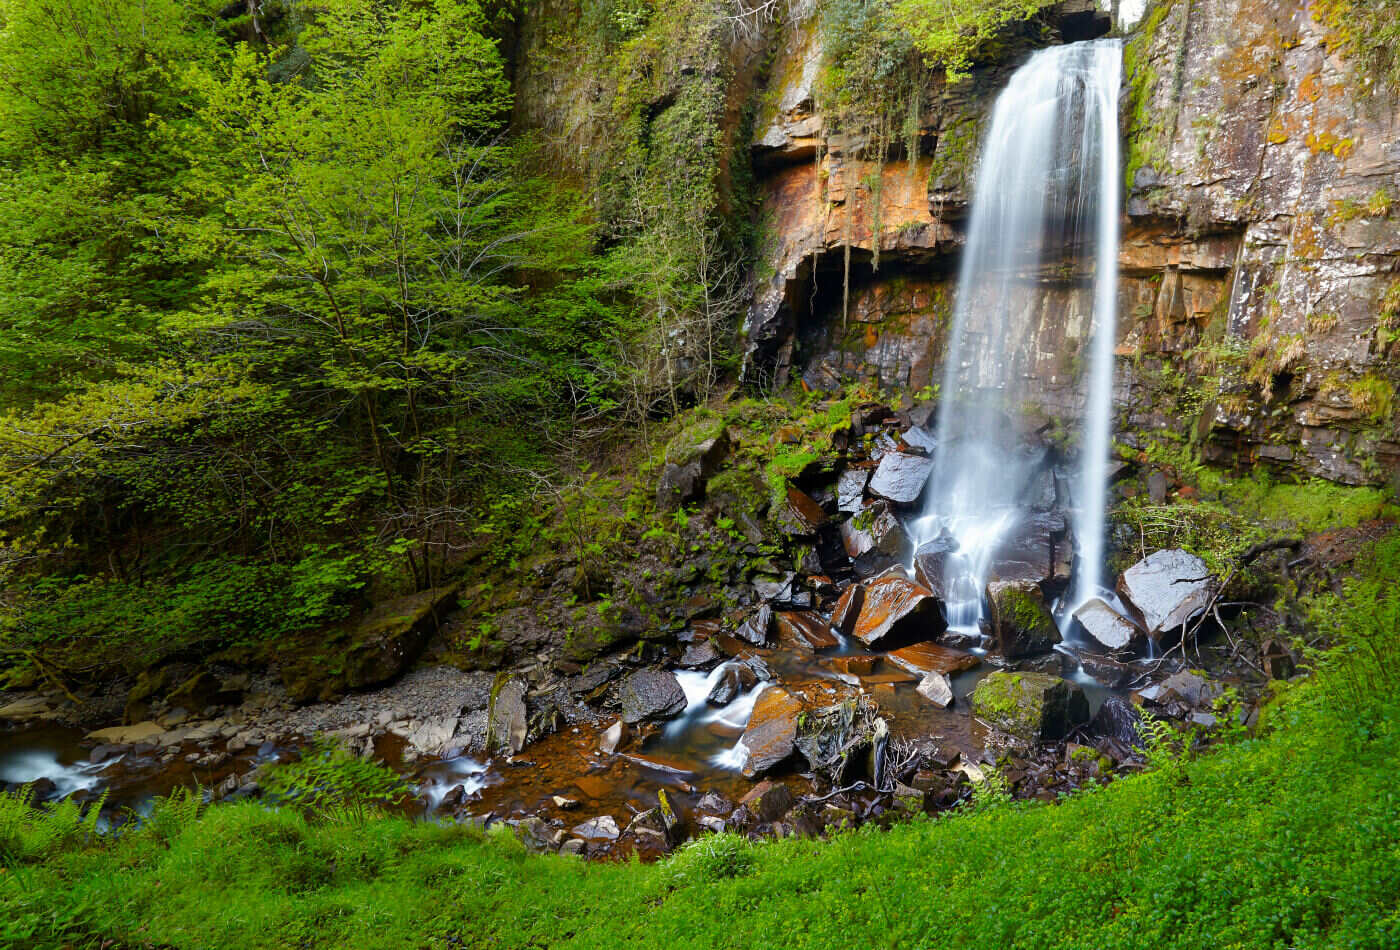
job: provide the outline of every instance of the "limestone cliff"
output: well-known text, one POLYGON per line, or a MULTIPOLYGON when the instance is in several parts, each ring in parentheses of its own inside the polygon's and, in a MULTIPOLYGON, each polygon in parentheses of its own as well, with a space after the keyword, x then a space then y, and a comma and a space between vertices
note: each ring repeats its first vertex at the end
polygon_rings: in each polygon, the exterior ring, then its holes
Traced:
MULTIPOLYGON (((1118 407, 1120 438, 1131 445, 1148 430, 1169 431, 1197 445, 1208 459, 1227 464, 1263 464, 1351 483, 1384 483, 1400 472, 1396 387, 1400 374, 1400 206, 1400 108, 1394 95, 1370 83, 1331 47, 1327 29, 1310 17, 1306 0, 1158 0, 1127 36, 1122 116, 1127 158, 1120 291, 1118 407)), ((752 117, 751 162, 758 198, 759 244, 743 341, 746 380, 757 385, 782 384, 797 375, 812 388, 833 388, 854 377, 915 391, 936 382, 980 138, 998 90, 1036 45, 1100 36, 1112 26, 1090 1, 1072 0, 1047 11, 1038 24, 1013 32, 969 79, 951 86, 935 72, 922 93, 916 138, 886 148, 841 132, 818 100, 823 51, 817 3, 798 3, 758 35, 731 28, 708 49, 727 44, 725 122, 752 117)), ((1026 278, 1037 283, 1036 368, 1040 406, 1050 417, 1081 399, 1075 379, 1091 319, 1078 292, 1087 264, 1070 248, 1026 278)), ((520 62, 523 124, 562 132, 577 155, 606 131, 583 134, 588 95, 524 44, 520 62)), ((699 62, 672 72, 677 89, 716 68, 699 62)))

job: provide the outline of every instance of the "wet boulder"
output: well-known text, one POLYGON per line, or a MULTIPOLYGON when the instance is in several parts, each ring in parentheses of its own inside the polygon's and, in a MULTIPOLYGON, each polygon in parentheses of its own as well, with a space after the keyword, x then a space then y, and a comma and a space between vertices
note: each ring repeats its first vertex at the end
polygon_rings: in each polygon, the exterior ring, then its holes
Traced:
POLYGON ((709 669, 718 664, 724 657, 722 651, 709 639, 689 644, 684 651, 679 662, 680 666, 692 669, 709 669))
POLYGON ((519 753, 526 743, 528 731, 528 719, 525 701, 526 684, 522 678, 513 677, 498 683, 489 700, 486 743, 488 750, 497 750, 510 754, 519 753))
POLYGON ((974 715, 996 729, 1029 743, 1062 739, 1071 728, 1088 720, 1088 703, 1082 688, 1061 678, 1046 674, 995 672, 983 679, 969 697, 974 715))
POLYGON ((779 638, 784 645, 798 647, 813 651, 832 649, 839 646, 840 642, 825 619, 815 611, 784 611, 776 613, 779 638))
POLYGON ((951 683, 947 676, 939 672, 930 672, 921 680, 915 688, 917 693, 939 708, 947 708, 954 703, 954 695, 951 683))
POLYGON ((870 711, 852 700, 822 709, 809 709, 800 717, 795 744, 796 749, 806 759, 809 770, 837 781, 845 769, 848 757, 855 751, 869 747, 872 728, 870 711))
POLYGON ((750 667, 741 662, 730 662, 725 664, 717 676, 707 696, 707 703, 713 706, 720 707, 728 705, 742 692, 753 687, 757 682, 757 677, 750 667))
POLYGON ((837 487, 838 510, 844 513, 857 513, 863 509, 865 491, 871 477, 871 470, 867 467, 851 466, 844 469, 838 478, 837 487))
POLYGON ((1121 651, 1133 649, 1143 638, 1143 632, 1134 622, 1120 614, 1100 598, 1092 598, 1076 609, 1073 616, 1089 637, 1100 646, 1109 651, 1121 651))
POLYGON ((774 610, 766 603, 761 606, 742 623, 735 632, 738 638, 757 646, 763 646, 768 643, 769 635, 773 625, 774 610))
POLYGON ((854 584, 843 592, 833 608, 831 618, 831 626, 847 637, 853 633, 864 599, 864 588, 858 584, 854 584))
POLYGON ((934 466, 934 460, 922 454, 914 454, 896 451, 887 451, 882 456, 878 467, 868 486, 869 493, 901 505, 913 505, 921 497, 934 466))
POLYGON ((756 701, 747 726, 740 740, 746 753, 742 774, 751 778, 767 771, 788 758, 793 753, 799 720, 805 708, 796 697, 779 687, 764 689, 756 701))
POLYGON ((860 612, 853 631, 854 636, 868 646, 887 639, 907 642, 927 639, 947 628, 942 603, 927 589, 902 577, 892 575, 877 579, 866 586, 860 612))
POLYGON ((872 554, 897 561, 902 561, 908 557, 912 549, 912 544, 903 526, 887 505, 878 504, 864 510, 842 524, 840 530, 841 538, 846 554, 853 560, 872 554))
POLYGON ((1088 727, 1090 734, 1117 741, 1127 748, 1140 747, 1142 743, 1140 728, 1142 717, 1136 707, 1130 702, 1117 695, 1109 695, 1095 714, 1088 727))
POLYGON ((1045 603, 1043 593, 1036 583, 1024 581, 993 581, 986 586, 986 598, 988 615, 984 620, 984 633, 993 641, 995 652, 1008 658, 1016 658, 1049 652, 1060 642, 1061 637, 1053 617, 1045 603))
POLYGON ((1119 581, 1120 594, 1140 613, 1148 636, 1156 639, 1166 633, 1178 630, 1208 607, 1217 589, 1216 581, 1203 560, 1179 548, 1155 552, 1126 570, 1119 581))
POLYGON ((828 518, 825 511, 817 501, 797 487, 788 484, 785 502, 780 506, 775 514, 776 521, 785 534, 806 537, 814 535, 827 523, 828 518))
POLYGON ((675 675, 667 671, 647 669, 636 671, 625 678, 618 690, 622 721, 628 725, 644 721, 669 719, 681 713, 687 705, 685 693, 675 675))
POLYGON ((787 786, 764 779, 742 798, 740 804, 744 807, 762 823, 772 823, 781 819, 795 805, 795 800, 787 786))
POLYGON ((990 575, 992 579, 1009 581, 1018 580, 1039 584, 1058 585, 1068 584, 1073 548, 1068 527, 1063 516, 1056 512, 1038 512, 1025 516, 1003 539, 993 557, 990 575))

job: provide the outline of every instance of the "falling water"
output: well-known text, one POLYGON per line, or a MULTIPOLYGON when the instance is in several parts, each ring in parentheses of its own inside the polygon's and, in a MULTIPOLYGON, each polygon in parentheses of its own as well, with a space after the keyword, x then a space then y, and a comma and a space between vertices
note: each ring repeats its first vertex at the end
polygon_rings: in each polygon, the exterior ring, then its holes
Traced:
POLYGON ((1117 113, 1121 74, 1121 46, 1118 40, 1100 40, 1040 50, 1015 74, 997 101, 981 157, 944 374, 935 464, 925 513, 916 530, 922 544, 950 534, 958 552, 947 561, 949 623, 951 627, 975 629, 981 612, 981 592, 997 552, 1023 522, 1025 495, 1039 460, 1026 452, 1021 430, 1025 407, 1034 401, 1036 327, 1041 320, 1039 283, 1044 265, 1093 257, 1093 331, 1085 396, 1083 465, 1074 496, 1079 511, 1074 533, 1080 540, 1078 593, 1098 586, 1102 553, 1113 364, 1120 176, 1117 113))

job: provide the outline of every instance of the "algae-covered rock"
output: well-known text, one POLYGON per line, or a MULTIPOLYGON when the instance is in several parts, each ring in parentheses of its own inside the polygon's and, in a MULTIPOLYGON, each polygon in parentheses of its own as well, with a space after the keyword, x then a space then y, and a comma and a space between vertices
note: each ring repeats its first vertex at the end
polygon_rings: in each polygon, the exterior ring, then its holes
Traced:
POLYGON ((989 611, 985 632, 994 642, 996 652, 1009 658, 1014 658, 1048 652, 1060 642, 1061 636, 1053 617, 1044 602, 1043 594, 1037 584, 1025 581, 993 581, 987 585, 986 596, 989 611))
POLYGON ((281 665, 280 674, 289 695, 296 702, 327 701, 347 691, 379 685, 400 675, 415 661, 445 616, 456 605, 457 589, 454 585, 425 590, 379 604, 352 624, 306 638, 306 645, 281 665))
POLYGON ((992 727, 1027 742, 1045 741, 1063 738, 1072 726, 1088 721, 1088 703, 1083 691, 1078 685, 1048 674, 995 672, 982 680, 969 698, 974 714, 992 727))

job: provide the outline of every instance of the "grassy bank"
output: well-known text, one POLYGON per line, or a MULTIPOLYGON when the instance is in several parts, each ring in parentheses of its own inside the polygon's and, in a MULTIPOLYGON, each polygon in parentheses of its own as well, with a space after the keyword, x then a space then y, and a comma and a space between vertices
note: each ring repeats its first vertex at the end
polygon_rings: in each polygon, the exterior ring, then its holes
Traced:
POLYGON ((657 866, 589 864, 561 856, 529 856, 510 834, 347 814, 317 821, 248 803, 198 810, 169 802, 139 831, 101 841, 87 834, 74 813, 40 816, 11 799, 0 808, 0 940, 11 946, 117 946, 239 947, 270 946, 731 947, 918 946, 995 947, 1392 947, 1400 944, 1400 803, 1394 770, 1400 759, 1400 692, 1393 678, 1400 600, 1390 581, 1400 567, 1400 540, 1392 538, 1361 559, 1366 571, 1340 594, 1313 603, 1319 622, 1336 641, 1314 680, 1290 687, 1268 711, 1257 737, 1240 737, 1196 759, 1159 753, 1150 772, 1050 805, 985 802, 974 811, 816 841, 794 839, 758 845, 727 836, 706 838, 657 866))

